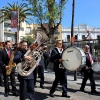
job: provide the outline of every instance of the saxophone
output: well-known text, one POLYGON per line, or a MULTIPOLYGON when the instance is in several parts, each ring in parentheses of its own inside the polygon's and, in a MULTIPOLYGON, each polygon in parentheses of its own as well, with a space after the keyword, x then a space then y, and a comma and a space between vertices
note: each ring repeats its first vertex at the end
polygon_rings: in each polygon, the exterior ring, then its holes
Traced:
POLYGON ((12 51, 10 59, 8 64, 9 68, 10 69, 6 70, 6 75, 10 75, 12 70, 12 68, 16 66, 16 62, 15 64, 13 61, 15 51, 12 51))

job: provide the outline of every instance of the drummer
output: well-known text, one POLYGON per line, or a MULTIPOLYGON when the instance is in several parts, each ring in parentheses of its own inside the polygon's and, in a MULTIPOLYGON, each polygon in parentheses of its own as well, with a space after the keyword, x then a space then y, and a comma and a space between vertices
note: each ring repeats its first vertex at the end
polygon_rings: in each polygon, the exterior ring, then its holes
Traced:
POLYGON ((93 71, 92 68, 92 64, 93 62, 92 57, 90 53, 90 49, 89 45, 85 45, 84 49, 86 56, 86 64, 83 69, 84 75, 84 76, 81 86, 80 91, 84 92, 85 90, 84 89, 88 78, 89 78, 91 86, 91 93, 98 93, 96 90, 95 82, 94 77, 93 71))
POLYGON ((59 82, 60 80, 62 87, 62 97, 70 98, 71 97, 67 95, 67 82, 66 69, 61 65, 63 64, 61 64, 63 60, 61 59, 61 55, 63 51, 62 46, 62 40, 61 39, 57 39, 56 43, 56 47, 52 50, 51 54, 50 61, 54 63, 54 69, 55 75, 55 79, 52 85, 50 92, 50 96, 53 97, 54 97, 54 93, 56 89, 59 82))

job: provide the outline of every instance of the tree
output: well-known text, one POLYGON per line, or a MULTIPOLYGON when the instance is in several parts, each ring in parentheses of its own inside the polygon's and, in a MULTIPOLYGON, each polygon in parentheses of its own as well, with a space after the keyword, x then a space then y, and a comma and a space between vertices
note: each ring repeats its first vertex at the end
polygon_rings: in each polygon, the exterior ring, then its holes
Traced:
POLYGON ((8 6, 4 6, 1 10, 3 14, 4 15, 0 16, 0 23, 10 20, 11 20, 11 12, 14 11, 18 11, 18 25, 17 29, 18 27, 18 32, 15 33, 16 42, 18 43, 19 41, 19 34, 20 26, 21 22, 25 22, 23 21, 28 22, 27 20, 29 20, 27 19, 31 20, 33 19, 27 17, 32 15, 30 11, 30 10, 26 4, 27 3, 24 3, 18 4, 18 2, 14 2, 13 4, 8 3, 8 6))
POLYGON ((20 40, 27 40, 28 42, 29 47, 33 42, 34 40, 34 38, 30 36, 25 36, 27 37, 24 37, 20 40))
POLYGON ((29 5, 31 5, 31 7, 30 7, 32 15, 36 18, 36 22, 41 25, 42 30, 49 36, 49 38, 53 35, 58 28, 59 25, 61 24, 63 11, 64 10, 64 6, 66 2, 66 0, 59 0, 59 2, 58 2, 55 0, 25 0, 28 1, 29 5), (46 28, 45 26, 44 24, 46 24, 46 28))
POLYGON ((18 2, 14 2, 13 4, 8 3, 7 2, 8 6, 4 6, 1 10, 3 14, 4 15, 0 16, 0 23, 1 23, 5 21, 11 20, 11 11, 15 10, 13 11, 19 11, 19 26, 20 24, 20 23, 25 21, 28 22, 27 19, 33 20, 30 18, 28 18, 28 16, 32 16, 32 15, 29 8, 28 7, 25 3, 22 3, 18 5, 18 2))

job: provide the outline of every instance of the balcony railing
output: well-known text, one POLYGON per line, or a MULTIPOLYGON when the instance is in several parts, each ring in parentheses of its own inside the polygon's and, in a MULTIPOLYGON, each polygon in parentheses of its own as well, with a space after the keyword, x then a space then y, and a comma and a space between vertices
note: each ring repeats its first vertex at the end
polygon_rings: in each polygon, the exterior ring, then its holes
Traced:
POLYGON ((9 27, 4 27, 4 31, 10 31, 11 33, 11 28, 9 27))
MULTIPOLYGON (((92 47, 93 55, 96 56, 100 56, 100 39, 93 39, 92 42, 93 40, 92 47)), ((74 41, 76 42, 72 43, 72 46, 75 46, 83 49, 85 45, 89 43, 89 41, 87 40, 81 40, 79 41, 74 41)), ((70 41, 68 42, 63 42, 64 49, 65 48, 70 47, 71 46, 71 42, 70 41)), ((50 48, 54 47, 54 43, 48 43, 48 46, 50 46, 50 48)))

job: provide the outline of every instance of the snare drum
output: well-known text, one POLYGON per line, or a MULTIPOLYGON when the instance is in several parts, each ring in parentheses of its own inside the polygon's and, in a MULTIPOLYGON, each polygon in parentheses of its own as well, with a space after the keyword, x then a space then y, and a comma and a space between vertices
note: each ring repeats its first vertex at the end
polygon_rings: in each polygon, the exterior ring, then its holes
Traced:
POLYGON ((77 47, 72 47, 74 46, 70 47, 64 50, 62 54, 62 58, 64 61, 62 63, 65 68, 70 71, 75 71, 81 66, 85 65, 86 61, 86 56, 84 52, 81 48, 77 47))

